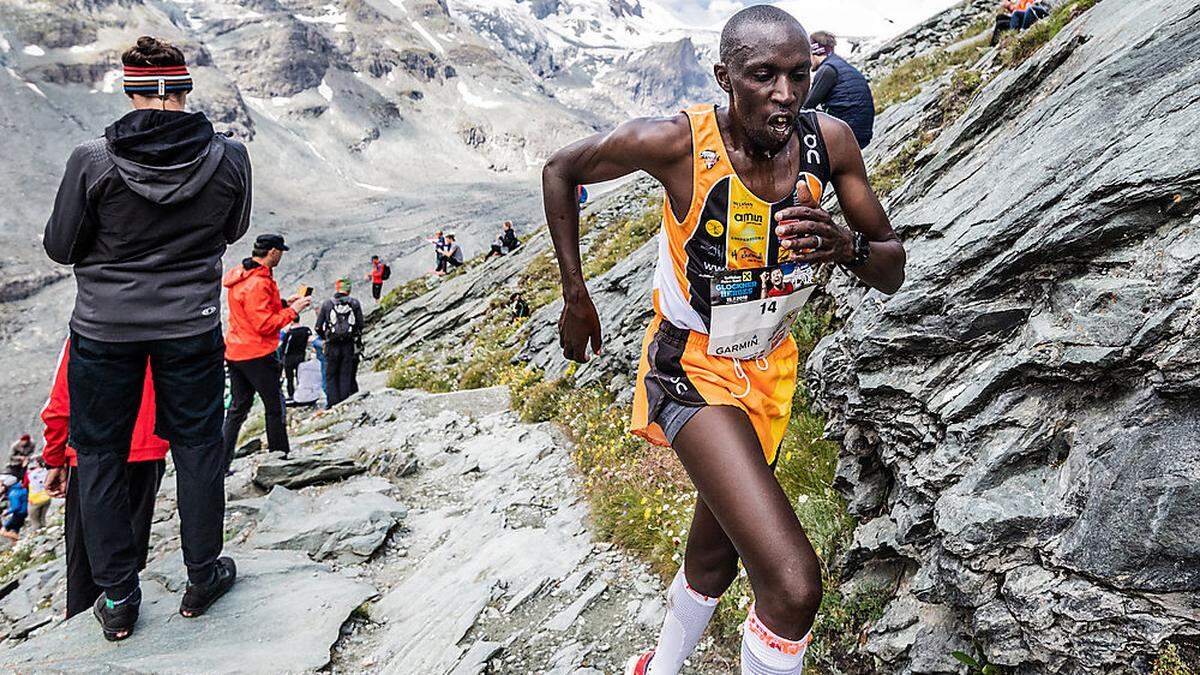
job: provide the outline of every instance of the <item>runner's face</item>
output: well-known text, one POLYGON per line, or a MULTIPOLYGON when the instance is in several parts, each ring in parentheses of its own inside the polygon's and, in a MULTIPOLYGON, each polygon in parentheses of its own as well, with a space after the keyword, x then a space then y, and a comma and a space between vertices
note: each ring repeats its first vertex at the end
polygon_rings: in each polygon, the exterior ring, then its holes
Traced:
POLYGON ((771 282, 776 286, 781 286, 783 283, 783 274, 780 269, 776 268, 771 271, 771 282))
POLYGON ((735 115, 751 142, 770 153, 782 149, 792 137, 800 108, 810 88, 811 68, 811 52, 807 37, 797 25, 769 24, 759 28, 754 42, 742 64, 728 67, 731 113, 735 115))

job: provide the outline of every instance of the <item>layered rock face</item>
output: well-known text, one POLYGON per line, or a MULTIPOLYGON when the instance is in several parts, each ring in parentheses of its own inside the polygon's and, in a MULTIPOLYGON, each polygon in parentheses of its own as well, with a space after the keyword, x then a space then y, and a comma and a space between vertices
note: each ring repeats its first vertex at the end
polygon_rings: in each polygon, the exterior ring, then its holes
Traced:
MULTIPOLYGON (((1022 65, 1000 74, 982 90, 965 114, 918 157, 919 169, 888 204, 909 253, 906 285, 890 299, 840 280, 830 289, 845 315, 845 327, 822 341, 807 366, 817 402, 829 415, 829 431, 845 443, 838 476, 853 513, 861 519, 848 561, 853 580, 864 585, 898 582, 897 592, 866 646, 893 672, 955 672, 951 651, 979 642, 989 661, 1023 672, 1083 673, 1144 672, 1164 640, 1200 637, 1200 436, 1197 299, 1200 294, 1200 138, 1199 2, 1127 2, 1102 1, 1022 65)), ((916 102, 889 112, 879 124, 903 134, 905 116, 922 114, 916 102)))

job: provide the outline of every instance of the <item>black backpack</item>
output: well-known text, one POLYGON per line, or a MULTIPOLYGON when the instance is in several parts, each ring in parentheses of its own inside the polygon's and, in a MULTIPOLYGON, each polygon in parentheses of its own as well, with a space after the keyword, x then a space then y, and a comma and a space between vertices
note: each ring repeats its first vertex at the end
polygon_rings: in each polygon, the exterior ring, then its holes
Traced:
POLYGON ((357 336, 359 330, 353 306, 346 298, 335 298, 326 321, 326 339, 330 342, 349 342, 354 340, 357 336))
POLYGON ((301 361, 306 352, 308 339, 311 333, 309 328, 302 326, 298 326, 288 330, 284 345, 284 352, 285 356, 296 358, 299 357, 301 361))
POLYGON ((390 279, 391 269, 389 265, 385 264, 382 266, 381 279, 385 281, 390 279))

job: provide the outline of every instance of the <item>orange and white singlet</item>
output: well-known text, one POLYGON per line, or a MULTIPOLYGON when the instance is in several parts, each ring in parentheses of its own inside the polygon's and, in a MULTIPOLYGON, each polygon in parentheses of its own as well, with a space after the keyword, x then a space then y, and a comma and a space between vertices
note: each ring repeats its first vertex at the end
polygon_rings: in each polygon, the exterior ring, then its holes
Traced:
MULTIPOLYGON (((768 463, 772 463, 789 421, 796 382, 797 350, 789 329, 813 289, 811 267, 794 263, 775 233, 775 213, 794 204, 795 194, 774 204, 761 199, 742 182, 731 163, 719 129, 714 105, 686 109, 692 133, 693 181, 691 200, 686 216, 679 222, 665 198, 653 296, 655 314, 646 333, 637 379, 631 431, 658 445, 670 445, 658 416, 667 408, 730 405, 744 410, 755 428, 768 463)), ((804 179, 813 198, 819 202, 830 179, 828 155, 815 112, 803 111, 796 122, 802 156, 798 179, 804 179)))

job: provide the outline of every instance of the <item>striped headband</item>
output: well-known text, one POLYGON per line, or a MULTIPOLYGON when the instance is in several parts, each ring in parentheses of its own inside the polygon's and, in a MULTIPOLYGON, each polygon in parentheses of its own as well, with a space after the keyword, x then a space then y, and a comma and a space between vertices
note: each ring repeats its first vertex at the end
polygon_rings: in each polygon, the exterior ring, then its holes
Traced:
POLYGON ((183 92, 190 92, 193 88, 193 82, 187 67, 183 65, 173 66, 154 66, 146 67, 125 65, 123 76, 124 90, 127 95, 137 94, 147 96, 165 96, 172 93, 183 92))
POLYGON ((814 56, 828 56, 828 51, 826 47, 816 42, 811 42, 811 51, 814 56))

